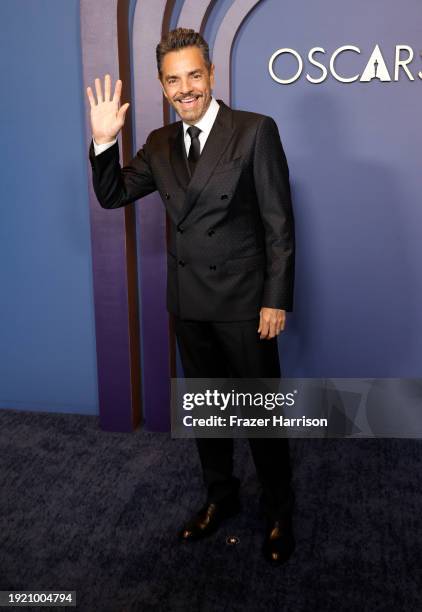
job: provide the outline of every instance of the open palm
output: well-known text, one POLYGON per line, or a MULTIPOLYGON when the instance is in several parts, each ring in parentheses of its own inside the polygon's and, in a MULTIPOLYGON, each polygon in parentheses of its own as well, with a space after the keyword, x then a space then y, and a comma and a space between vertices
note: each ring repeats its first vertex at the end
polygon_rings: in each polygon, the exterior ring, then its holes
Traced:
POLYGON ((120 101, 122 86, 122 80, 116 81, 113 97, 111 99, 111 76, 107 73, 104 78, 104 97, 102 90, 100 78, 95 78, 95 86, 97 98, 96 102, 91 86, 87 88, 87 94, 91 108, 91 128, 94 139, 97 144, 101 144, 112 141, 117 135, 124 124, 126 112, 129 106, 129 102, 120 107, 120 101))

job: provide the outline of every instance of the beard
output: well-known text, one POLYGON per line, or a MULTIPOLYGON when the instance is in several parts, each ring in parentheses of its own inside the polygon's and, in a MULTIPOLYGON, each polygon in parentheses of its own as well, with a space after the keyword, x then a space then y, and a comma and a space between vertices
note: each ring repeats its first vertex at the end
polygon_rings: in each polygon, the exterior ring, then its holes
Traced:
POLYGON ((202 92, 192 92, 182 96, 178 96, 172 100, 172 104, 175 110, 181 118, 187 122, 197 122, 205 113, 209 105, 211 98, 210 94, 202 92))

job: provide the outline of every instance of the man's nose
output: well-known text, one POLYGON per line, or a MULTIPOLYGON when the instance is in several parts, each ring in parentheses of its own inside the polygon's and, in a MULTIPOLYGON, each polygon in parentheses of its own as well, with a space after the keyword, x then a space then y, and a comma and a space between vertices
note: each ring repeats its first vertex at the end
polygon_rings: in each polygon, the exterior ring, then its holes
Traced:
POLYGON ((189 81, 186 79, 181 82, 181 88, 180 90, 182 95, 185 95, 191 92, 191 87, 189 81))

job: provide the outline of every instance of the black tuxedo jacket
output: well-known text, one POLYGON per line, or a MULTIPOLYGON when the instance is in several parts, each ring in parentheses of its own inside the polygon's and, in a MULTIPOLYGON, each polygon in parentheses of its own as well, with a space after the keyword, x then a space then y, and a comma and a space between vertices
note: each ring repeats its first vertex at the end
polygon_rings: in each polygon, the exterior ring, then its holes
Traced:
POLYGON ((219 321, 247 320, 258 317, 262 306, 292 311, 293 301, 294 271, 294 221, 291 202, 288 167, 276 124, 272 118, 256 113, 233 110, 219 100, 220 108, 192 177, 190 176, 183 136, 183 123, 179 121, 151 132, 143 146, 126 166, 120 167, 118 142, 96 157, 91 143, 89 154, 93 175, 93 187, 102 208, 113 209, 127 205, 158 189, 170 219, 170 231, 167 256, 167 306, 169 311, 184 319, 219 321))

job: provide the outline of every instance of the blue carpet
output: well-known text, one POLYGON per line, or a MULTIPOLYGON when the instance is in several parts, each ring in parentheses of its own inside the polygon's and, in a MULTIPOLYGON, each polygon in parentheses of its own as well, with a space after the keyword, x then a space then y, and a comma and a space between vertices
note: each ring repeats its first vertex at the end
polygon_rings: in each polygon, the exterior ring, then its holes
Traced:
POLYGON ((138 431, 129 435, 100 431, 97 417, 0 410, 0 590, 77 590, 77 610, 92 612, 182 611, 219 612, 277 611, 312 612, 422 610, 422 442, 418 440, 291 440, 291 449, 296 499, 295 526, 297 550, 287 565, 277 568, 269 567, 261 556, 262 523, 258 507, 258 488, 247 440, 235 440, 235 471, 242 481, 243 514, 229 520, 221 530, 205 542, 179 544, 176 535, 182 524, 204 501, 198 458, 193 440, 172 440, 169 434, 138 431), (225 542, 229 534, 238 537, 238 544, 231 546, 225 542))

